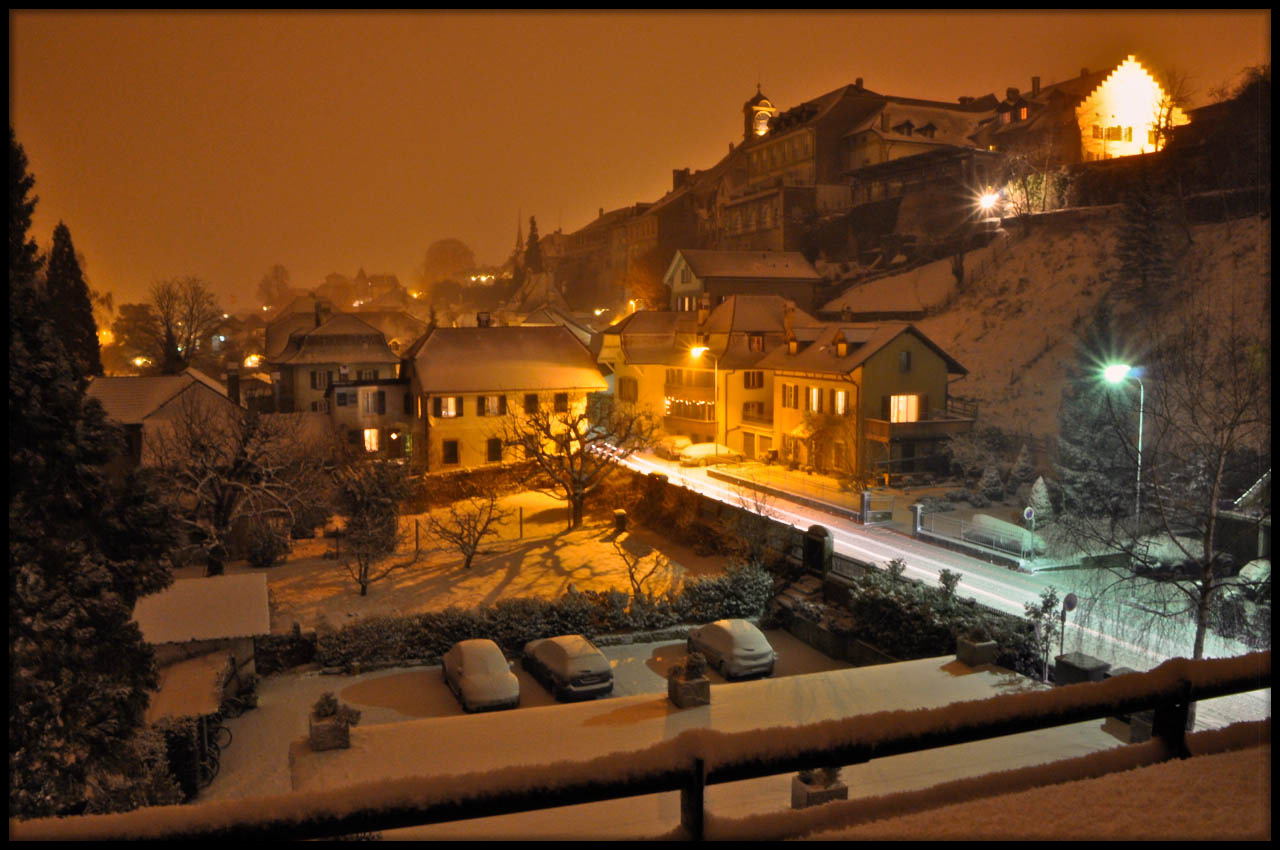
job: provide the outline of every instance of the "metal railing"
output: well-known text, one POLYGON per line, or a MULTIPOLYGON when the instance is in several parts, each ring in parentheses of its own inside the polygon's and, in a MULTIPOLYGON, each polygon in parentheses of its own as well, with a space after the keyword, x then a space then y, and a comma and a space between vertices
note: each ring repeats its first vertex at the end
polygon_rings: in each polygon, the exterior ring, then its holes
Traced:
POLYGON ((235 801, 143 809, 123 814, 10 822, 11 840, 140 838, 244 840, 294 840, 355 834, 676 791, 681 793, 681 822, 686 838, 707 839, 706 786, 787 773, 817 766, 860 764, 878 758, 950 746, 1153 709, 1152 735, 1164 746, 1157 761, 1189 756, 1186 732, 1192 702, 1271 687, 1270 650, 1232 659, 1170 660, 1150 672, 1031 693, 1008 694, 910 713, 911 724, 901 723, 901 712, 881 712, 811 724, 733 733, 698 728, 626 755, 615 753, 584 761, 549 764, 531 781, 531 770, 523 767, 452 777, 416 777, 255 800, 251 807, 235 801), (622 764, 645 766, 621 771, 622 764))
POLYGON ((925 513, 920 516, 920 531, 928 535, 968 547, 992 551, 1022 560, 1034 558, 1037 553, 1033 541, 1028 532, 1018 533, 983 526, 961 519, 948 516, 944 513, 925 513))

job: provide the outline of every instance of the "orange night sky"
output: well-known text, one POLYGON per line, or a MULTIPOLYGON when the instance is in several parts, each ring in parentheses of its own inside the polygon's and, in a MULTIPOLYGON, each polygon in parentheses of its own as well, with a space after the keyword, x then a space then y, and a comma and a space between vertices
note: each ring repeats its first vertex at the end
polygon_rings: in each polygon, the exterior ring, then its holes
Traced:
POLYGON ((1152 13, 379 13, 10 13, 10 121, 27 153, 39 197, 33 234, 45 250, 59 218, 68 224, 92 286, 114 292, 118 303, 142 300, 152 281, 194 273, 210 281, 232 310, 248 310, 257 282, 272 263, 285 264, 296 287, 315 286, 330 272, 393 272, 408 286, 430 242, 450 235, 468 243, 482 263, 501 263, 513 247, 518 216, 536 215, 541 232, 576 230, 605 209, 656 199, 670 188, 672 168, 710 168, 742 134, 741 106, 759 82, 782 110, 862 77, 869 90, 939 100, 1029 87, 1032 74, 1048 83, 1119 63, 1130 52, 1155 71, 1174 68, 1190 75, 1195 106, 1249 65, 1270 62, 1270 13, 1253 11, 1152 13))

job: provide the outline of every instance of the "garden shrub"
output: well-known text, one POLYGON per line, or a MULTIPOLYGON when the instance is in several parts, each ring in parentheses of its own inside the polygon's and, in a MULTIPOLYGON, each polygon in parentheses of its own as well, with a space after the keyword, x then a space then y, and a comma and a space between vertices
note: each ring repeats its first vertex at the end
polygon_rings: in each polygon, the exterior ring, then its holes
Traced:
POLYGON ((251 566, 262 568, 269 568, 279 563, 290 550, 289 539, 268 522, 256 522, 248 528, 244 545, 246 559, 251 566))

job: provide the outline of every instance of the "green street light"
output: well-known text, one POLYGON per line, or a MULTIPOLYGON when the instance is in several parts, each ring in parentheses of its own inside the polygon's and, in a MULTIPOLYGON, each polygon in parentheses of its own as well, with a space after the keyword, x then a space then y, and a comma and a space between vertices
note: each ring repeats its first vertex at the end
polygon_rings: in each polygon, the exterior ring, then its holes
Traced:
POLYGON ((1103 369, 1103 377, 1110 383, 1119 383, 1131 377, 1138 383, 1140 391, 1137 451, 1137 477, 1135 501, 1135 535, 1140 529, 1140 502, 1143 418, 1143 413, 1145 390, 1141 380, 1127 364, 1110 364, 1103 369))

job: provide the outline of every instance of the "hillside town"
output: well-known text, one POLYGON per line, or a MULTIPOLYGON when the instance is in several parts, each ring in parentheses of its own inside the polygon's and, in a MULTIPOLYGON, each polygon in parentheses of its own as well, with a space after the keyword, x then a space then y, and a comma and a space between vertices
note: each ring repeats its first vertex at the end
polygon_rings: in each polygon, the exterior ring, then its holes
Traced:
POLYGON ((997 834, 955 826, 980 806, 1050 788, 1079 821, 1057 837, 1268 837, 1270 744, 1270 66, 1256 68, 1210 104, 1192 108, 1179 81, 1131 54, 1057 82, 1036 74, 953 100, 879 91, 874 71, 797 104, 772 101, 763 83, 725 98, 742 127, 715 163, 674 163, 665 195, 608 210, 568 233, 522 211, 508 257, 486 266, 456 237, 432 243, 418 281, 364 268, 305 283, 274 266, 249 309, 233 312, 197 277, 156 282, 146 303, 118 303, 90 287, 65 225, 46 243, 30 228, 41 177, 10 124, 10 837, 22 839, 253 838, 821 838, 1043 835, 1027 815, 997 834), (1093 812, 1101 783, 1135 770, 1176 801, 1187 779, 1161 779, 1160 764, 1188 765, 1242 753, 1217 771, 1240 816, 1115 827, 1142 807, 1093 812), (957 807, 928 829, 910 817, 957 807))

